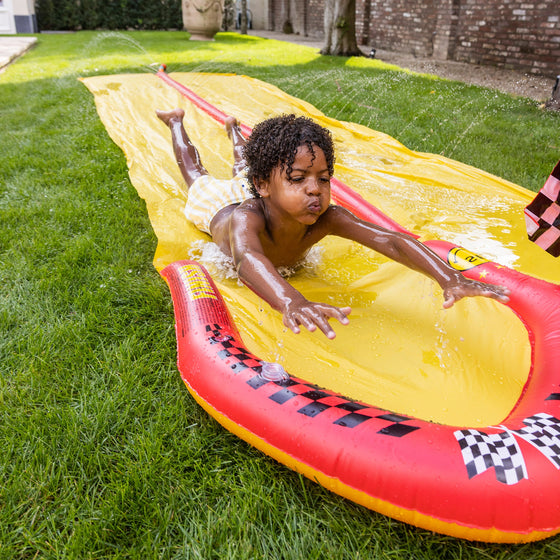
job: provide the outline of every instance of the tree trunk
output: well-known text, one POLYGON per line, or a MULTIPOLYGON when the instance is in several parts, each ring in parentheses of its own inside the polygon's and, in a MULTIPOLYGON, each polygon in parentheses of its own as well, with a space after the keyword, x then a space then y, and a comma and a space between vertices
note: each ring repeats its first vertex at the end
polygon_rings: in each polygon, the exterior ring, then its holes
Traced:
POLYGON ((247 19, 247 0, 241 0, 241 4, 240 25, 240 33, 244 35, 248 34, 247 33, 248 24, 247 19))
POLYGON ((325 7, 324 25, 325 39, 325 44, 320 52, 324 55, 345 56, 363 56, 362 52, 357 45, 355 25, 356 0, 325 0, 325 7))

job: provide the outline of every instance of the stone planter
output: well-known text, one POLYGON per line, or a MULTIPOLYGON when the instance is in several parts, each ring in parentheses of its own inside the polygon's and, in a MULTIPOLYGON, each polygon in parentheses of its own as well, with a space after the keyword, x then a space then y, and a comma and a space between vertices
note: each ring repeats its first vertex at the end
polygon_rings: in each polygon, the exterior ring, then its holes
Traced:
POLYGON ((200 40, 212 40, 215 34, 221 29, 224 4, 224 0, 182 0, 182 13, 184 29, 191 34, 191 39, 200 40))

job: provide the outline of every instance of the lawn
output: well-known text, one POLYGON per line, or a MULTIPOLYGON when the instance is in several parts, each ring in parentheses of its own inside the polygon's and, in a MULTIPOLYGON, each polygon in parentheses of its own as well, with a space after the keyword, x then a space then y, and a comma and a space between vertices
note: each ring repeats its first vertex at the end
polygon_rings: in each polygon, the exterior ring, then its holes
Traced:
POLYGON ((130 72, 154 72, 163 61, 170 71, 234 72, 259 78, 309 102, 336 119, 357 122, 392 135, 412 149, 441 154, 478 167, 533 190, 539 189, 560 156, 560 114, 543 111, 536 102, 473 86, 412 74, 374 60, 321 57, 311 48, 231 34, 220 34, 215 42, 190 42, 183 32, 86 32, 38 36, 38 45, 0 75, 0 286, 0 449, 0 560, 41 558, 52 559, 275 559, 560 559, 560 537, 522 546, 472 543, 434 534, 386 518, 330 493, 249 447, 218 425, 191 398, 177 372, 173 311, 168 289, 151 264, 156 242, 142 201, 131 186, 123 153, 112 143, 98 117, 91 96, 78 77, 130 72))

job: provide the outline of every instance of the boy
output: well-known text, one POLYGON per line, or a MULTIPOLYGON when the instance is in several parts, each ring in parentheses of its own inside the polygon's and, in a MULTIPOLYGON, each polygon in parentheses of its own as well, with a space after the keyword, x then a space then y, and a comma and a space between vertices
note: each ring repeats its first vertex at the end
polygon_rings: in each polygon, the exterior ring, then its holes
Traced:
POLYGON ((285 115, 265 120, 256 126, 248 140, 244 139, 236 119, 229 117, 224 124, 233 145, 234 159, 233 179, 225 182, 209 176, 183 126, 184 110, 177 109, 167 112, 157 110, 157 115, 171 130, 173 146, 177 161, 189 189, 189 194, 185 214, 201 230, 209 233, 223 252, 233 258, 240 280, 274 308, 282 313, 284 325, 299 334, 301 324, 311 332, 318 327, 330 340, 336 336, 328 320, 335 317, 341 324, 349 324, 350 307, 337 307, 322 303, 310 302, 281 276, 276 267, 293 267, 302 261, 311 247, 327 235, 335 235, 358 242, 434 279, 443 288, 444 308, 448 308, 464 296, 487 296, 504 303, 509 301, 507 288, 490 285, 468 279, 448 265, 429 249, 410 236, 393 232, 358 218, 344 208, 330 204, 330 180, 334 172, 334 149, 330 132, 308 118, 285 115))

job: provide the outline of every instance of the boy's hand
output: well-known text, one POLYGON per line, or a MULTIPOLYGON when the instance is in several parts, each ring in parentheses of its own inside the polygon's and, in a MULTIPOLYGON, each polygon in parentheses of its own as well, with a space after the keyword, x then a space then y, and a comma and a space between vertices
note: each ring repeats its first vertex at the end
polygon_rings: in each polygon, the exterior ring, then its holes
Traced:
POLYGON ((330 325, 327 319, 336 318, 342 325, 346 325, 350 322, 347 317, 351 312, 351 307, 346 307, 340 308, 322 303, 316 303, 305 300, 302 302, 292 302, 288 304, 283 312, 283 321, 285 326, 291 329, 294 333, 298 334, 300 330, 299 326, 302 325, 311 332, 315 331, 317 327, 330 339, 335 338, 336 334, 330 325))
POLYGON ((454 303, 464 297, 477 296, 489 297, 503 303, 508 303, 510 291, 508 287, 492 285, 462 277, 460 281, 444 288, 443 294, 444 298, 443 308, 447 309, 453 306, 454 303))

